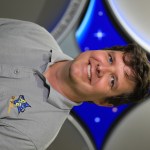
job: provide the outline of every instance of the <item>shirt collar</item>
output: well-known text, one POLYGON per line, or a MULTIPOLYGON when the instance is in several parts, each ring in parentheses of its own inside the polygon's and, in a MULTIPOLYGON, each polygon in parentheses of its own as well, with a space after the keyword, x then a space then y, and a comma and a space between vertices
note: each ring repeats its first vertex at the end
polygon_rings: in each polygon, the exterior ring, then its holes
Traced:
POLYGON ((69 108, 69 110, 74 106, 80 105, 80 103, 76 103, 70 100, 62 95, 58 92, 52 87, 50 87, 50 91, 48 99, 48 102, 55 106, 56 107, 61 109, 68 110, 69 108))
POLYGON ((61 51, 57 50, 52 50, 50 51, 51 55, 50 62, 48 63, 47 68, 51 65, 55 63, 56 62, 68 60, 73 60, 73 58, 65 54, 61 51))

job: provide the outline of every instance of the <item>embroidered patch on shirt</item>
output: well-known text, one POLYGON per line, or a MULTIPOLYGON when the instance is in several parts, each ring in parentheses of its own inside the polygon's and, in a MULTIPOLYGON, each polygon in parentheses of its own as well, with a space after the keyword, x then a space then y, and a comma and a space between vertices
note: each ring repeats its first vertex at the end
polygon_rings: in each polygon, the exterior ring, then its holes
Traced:
POLYGON ((18 111, 18 113, 23 112, 25 111, 27 107, 31 107, 27 102, 23 95, 21 95, 17 98, 16 96, 12 96, 9 102, 9 106, 8 111, 9 114, 12 108, 17 107, 18 111))

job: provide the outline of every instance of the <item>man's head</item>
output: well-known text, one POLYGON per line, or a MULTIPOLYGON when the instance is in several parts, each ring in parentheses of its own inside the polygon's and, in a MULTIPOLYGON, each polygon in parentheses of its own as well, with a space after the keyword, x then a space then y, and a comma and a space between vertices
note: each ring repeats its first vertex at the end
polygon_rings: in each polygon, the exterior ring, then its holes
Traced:
POLYGON ((135 102, 140 100, 145 97, 149 95, 150 77, 150 68, 149 63, 144 51, 136 45, 129 45, 122 47, 113 47, 108 50, 104 50, 88 51, 81 54, 76 58, 69 64, 69 75, 70 85, 74 91, 77 96, 78 94, 81 99, 85 99, 87 101, 91 101, 97 104, 102 105, 108 106, 112 104, 117 105, 130 102, 131 101, 135 102))

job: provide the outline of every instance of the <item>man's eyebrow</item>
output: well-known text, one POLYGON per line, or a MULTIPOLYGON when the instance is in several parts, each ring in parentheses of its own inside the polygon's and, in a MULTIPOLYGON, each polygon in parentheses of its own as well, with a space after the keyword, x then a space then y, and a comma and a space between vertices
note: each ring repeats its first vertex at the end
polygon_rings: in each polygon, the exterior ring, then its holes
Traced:
POLYGON ((116 62, 116 58, 115 53, 114 51, 110 51, 110 53, 113 59, 114 63, 116 62))

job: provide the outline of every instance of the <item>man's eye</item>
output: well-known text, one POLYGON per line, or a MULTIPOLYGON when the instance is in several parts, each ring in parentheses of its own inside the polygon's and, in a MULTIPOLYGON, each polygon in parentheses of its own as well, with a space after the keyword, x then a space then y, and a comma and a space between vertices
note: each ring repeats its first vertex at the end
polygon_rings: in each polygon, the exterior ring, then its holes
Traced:
POLYGON ((115 84, 115 77, 113 76, 111 76, 110 83, 110 87, 113 88, 115 84))
POLYGON ((113 62, 113 56, 112 58, 111 54, 109 54, 108 61, 111 65, 113 62))

